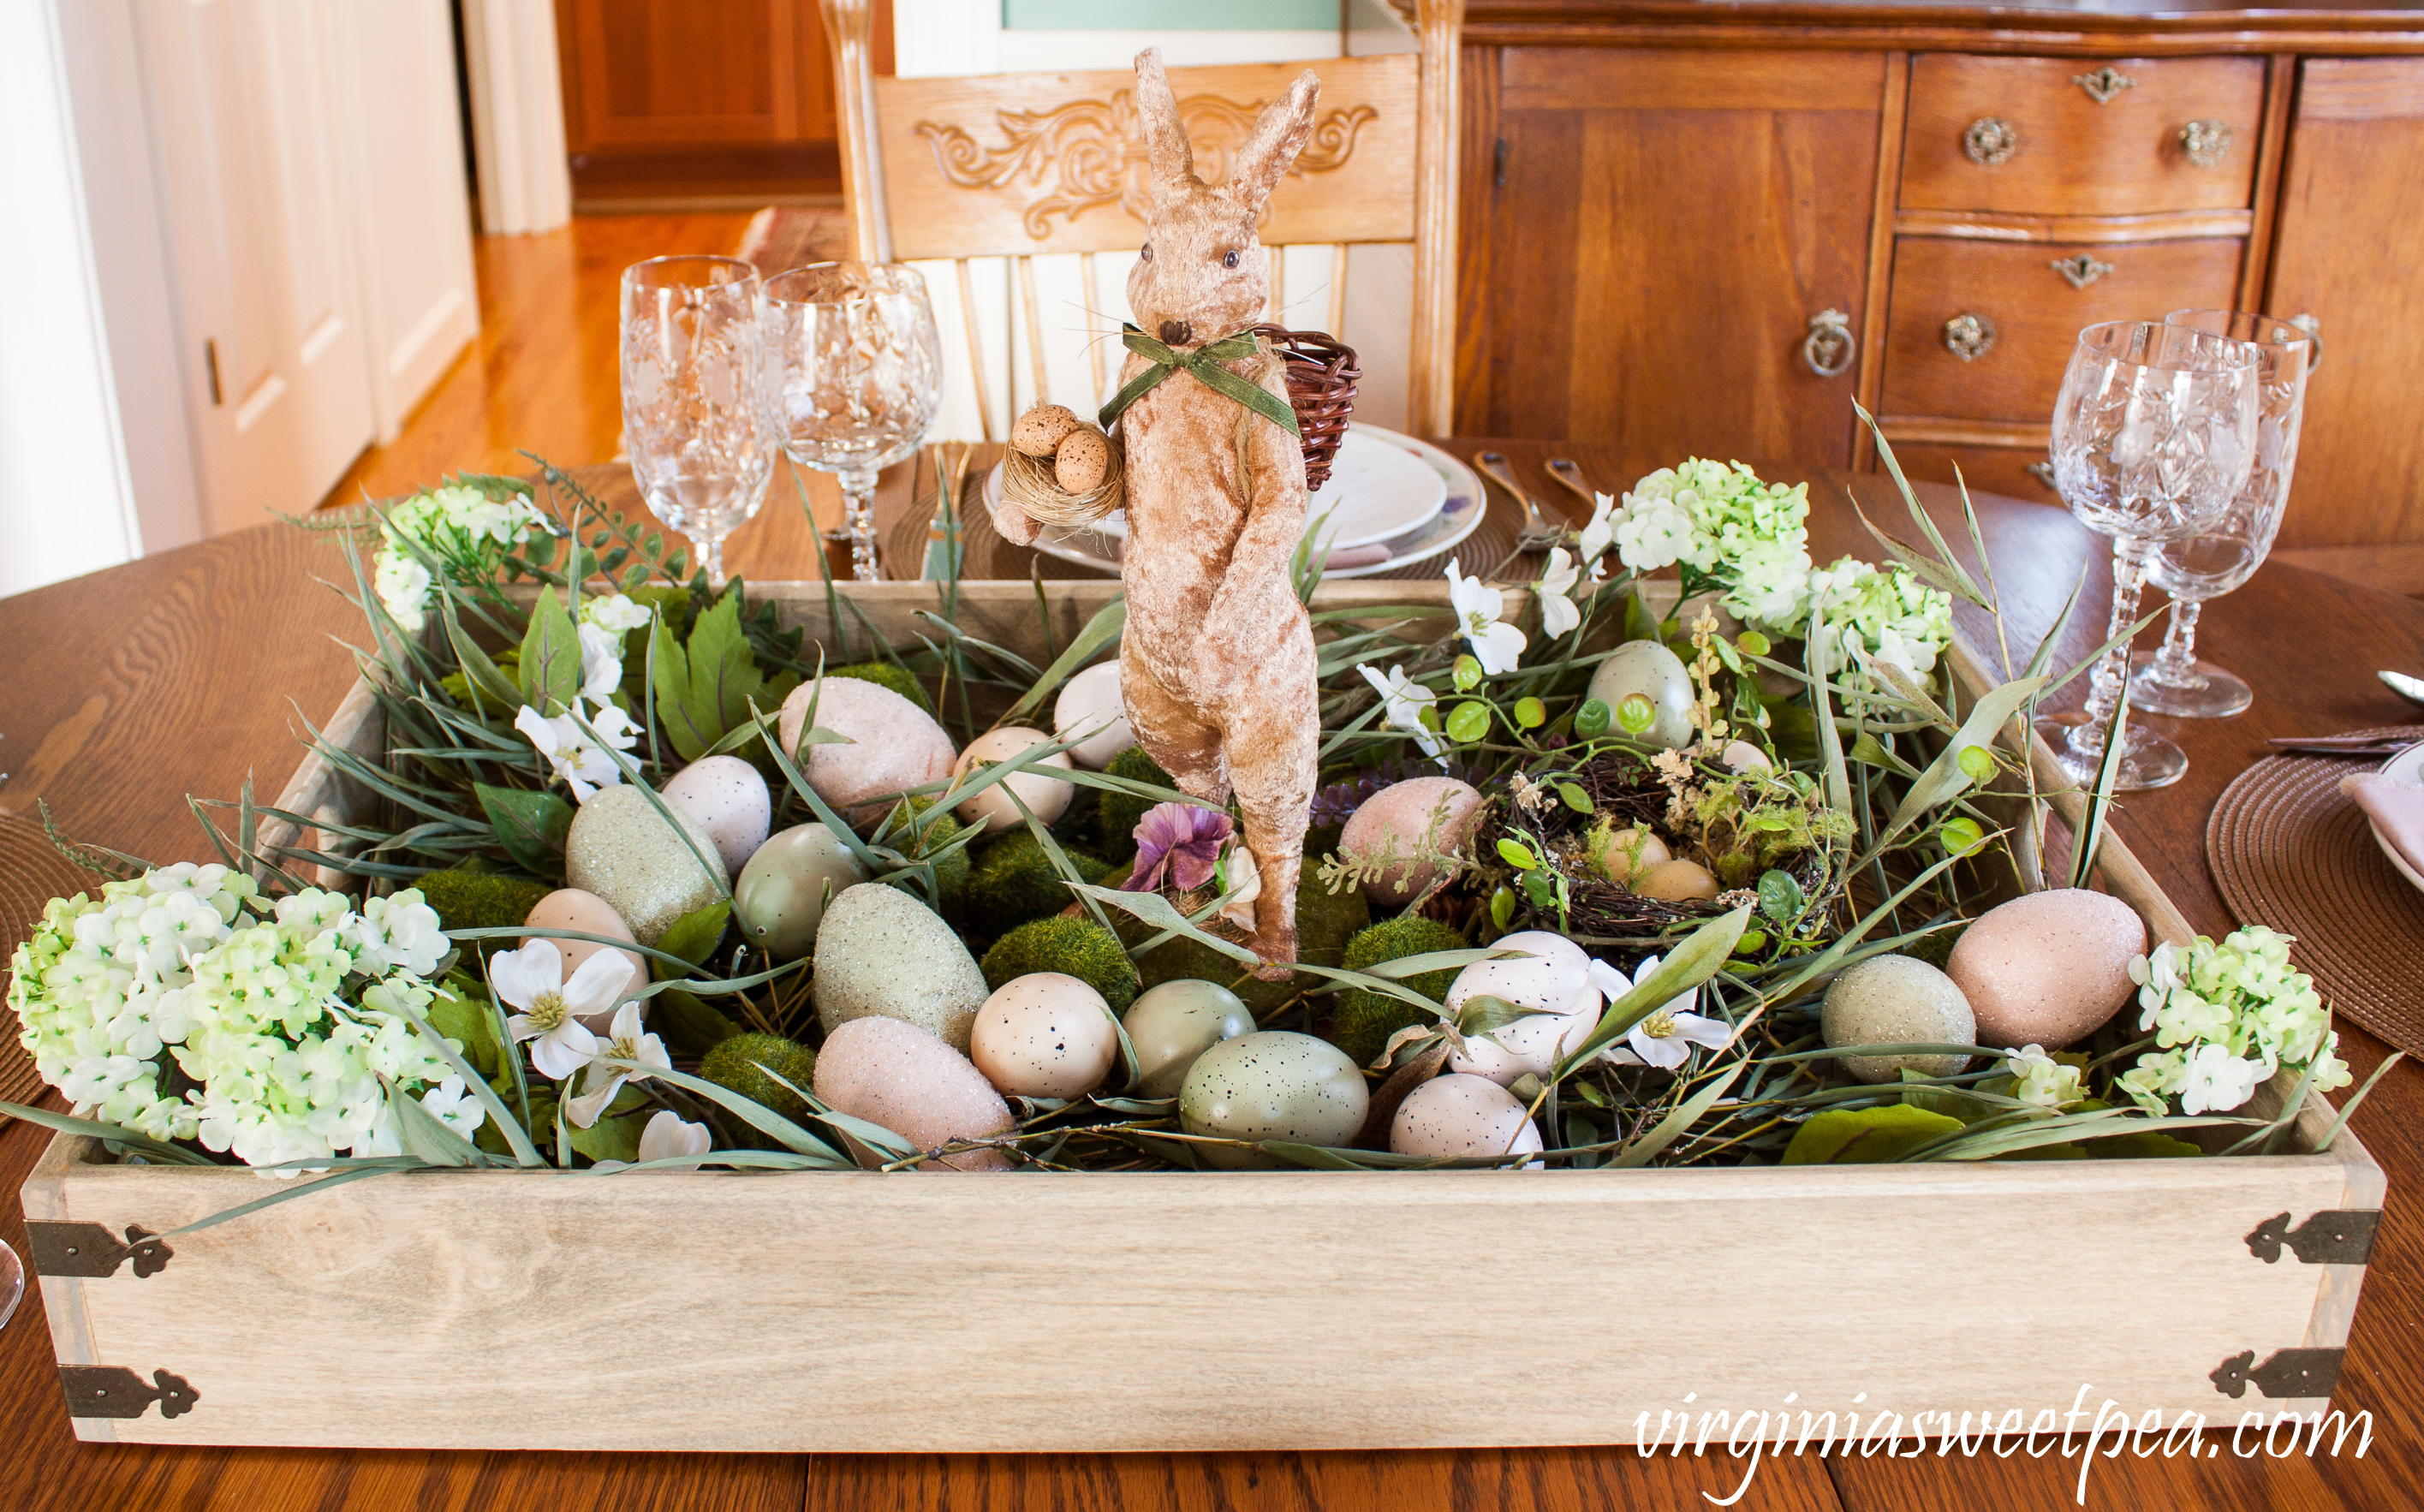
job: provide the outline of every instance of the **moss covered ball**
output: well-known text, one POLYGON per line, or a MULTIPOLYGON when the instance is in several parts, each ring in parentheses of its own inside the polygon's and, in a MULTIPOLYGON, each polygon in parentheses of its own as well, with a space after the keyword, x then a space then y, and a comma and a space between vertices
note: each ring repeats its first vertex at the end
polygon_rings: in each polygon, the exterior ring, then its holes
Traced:
POLYGON ((550 884, 529 879, 456 868, 427 873, 411 883, 422 892, 424 902, 438 913, 444 929, 511 928, 523 925, 532 908, 554 890, 550 884))
POLYGON ((767 1067, 797 1087, 808 1088, 814 1075, 815 1051, 783 1037, 763 1033, 745 1033, 721 1042, 708 1052, 698 1073, 704 1079, 747 1097, 784 1118, 797 1119, 806 1111, 803 1099, 760 1070, 767 1067))
MULTIPOLYGON (((1076 900, 1059 869, 1032 831, 1022 830, 985 844, 965 883, 965 917, 969 929, 981 935, 999 935, 1029 920, 1059 913, 1076 900)), ((1110 863, 1083 851, 1063 847, 1064 853, 1085 882, 1097 884, 1115 868, 1110 863)))
POLYGON ((981 963, 989 988, 997 991, 1014 979, 1039 972, 1055 972, 1076 978, 1098 992, 1115 1013, 1124 1012, 1138 995, 1136 974, 1118 937, 1090 917, 1049 916, 1024 923, 1004 935, 987 952, 981 963))
MULTIPOLYGON (((1382 993, 1358 988, 1344 995, 1333 1018, 1332 1040, 1361 1065, 1368 1065, 1380 1055, 1390 1035, 1401 1028, 1426 1022, 1431 1017, 1414 1005, 1382 993)), ((1388 918, 1359 932, 1348 945, 1343 964, 1348 970, 1364 971, 1378 964, 1429 953, 1465 948, 1468 942, 1450 926, 1415 914, 1388 918)), ((1443 999, 1459 972, 1452 968, 1410 978, 1405 984, 1435 1000, 1443 999)))
MULTIPOLYGON (((1100 794, 1097 820, 1102 851, 1123 865, 1134 858, 1137 847, 1133 833, 1144 814, 1157 800, 1103 788, 1100 794)), ((1140 746, 1131 746, 1114 757, 1105 770, 1108 775, 1174 789, 1174 780, 1140 746)))
POLYGON ((825 668, 826 676, 854 678, 882 686, 909 700, 929 714, 934 712, 932 701, 917 678, 901 666, 887 661, 875 661, 825 668))

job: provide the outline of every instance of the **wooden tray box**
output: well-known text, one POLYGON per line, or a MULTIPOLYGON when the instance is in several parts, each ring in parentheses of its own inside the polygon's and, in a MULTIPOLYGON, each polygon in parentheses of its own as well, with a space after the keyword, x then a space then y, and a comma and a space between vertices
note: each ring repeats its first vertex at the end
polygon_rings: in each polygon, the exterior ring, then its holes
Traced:
MULTIPOLYGON (((2327 1153, 2219 1159, 1614 1171, 1026 1175, 640 1172, 599 1178, 468 1171, 376 1178, 157 1244, 139 1240, 265 1194, 250 1171, 94 1164, 91 1141, 59 1136, 21 1190, 65 1393, 81 1439, 167 1443, 736 1451, 1088 1451, 1632 1443, 1657 1437, 1666 1412, 1769 1413, 1767 1434, 1802 1432, 1800 1412, 1858 1414, 1858 1425, 1940 1434, 1966 1412, 2017 1429, 2081 1409, 2217 1424, 2324 1409, 2354 1310, 2384 1175, 2345 1131, 2327 1153)), ((1029 584, 964 585, 960 619, 972 634, 1045 660, 1029 584)), ((2114 840, 2105 870, 2161 939, 2186 940, 2181 918, 2114 840)), ((310 756, 278 806, 339 815, 357 798, 310 756)), ((935 603, 931 584, 848 589, 887 632, 935 603)), ((1433 585, 1380 583, 1325 588, 1318 608, 1444 601, 1433 585)), ((1115 584, 1047 584, 1063 646, 1115 584)), ((378 751, 375 708, 358 686, 329 729, 354 750, 378 751)), ((813 637, 826 630, 822 588, 773 588, 813 637)), ((2329 1124, 2310 1110, 2296 1132, 2310 1152, 2329 1124)))

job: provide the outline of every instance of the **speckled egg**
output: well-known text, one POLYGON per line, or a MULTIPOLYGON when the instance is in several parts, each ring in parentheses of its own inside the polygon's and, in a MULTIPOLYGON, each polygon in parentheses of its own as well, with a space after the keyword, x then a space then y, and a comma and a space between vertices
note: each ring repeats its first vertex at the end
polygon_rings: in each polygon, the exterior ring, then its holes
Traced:
POLYGON ((2134 909, 2108 895, 2081 889, 2057 889, 2024 896, 2000 904, 1969 926, 1951 954, 1946 969, 1974 1012, 1979 1044, 2001 1047, 2035 1043, 2050 1050, 2066 1046, 2100 1027, 2128 1001, 2135 988, 2129 976, 2129 962, 2147 949, 2147 930, 2134 909))
POLYGON ((1381 789, 1358 806, 1342 830, 1337 852, 1348 861, 1368 865, 1392 856, 1399 858, 1362 884, 1368 902, 1392 911, 1400 910, 1438 879, 1439 867, 1414 859, 1427 850, 1448 855, 1465 851, 1478 823, 1483 801, 1475 788, 1449 777, 1422 777, 1397 783, 1381 789))
POLYGON ((597 790, 575 813, 565 841, 566 883, 602 899, 629 925, 637 943, 651 947, 679 918, 720 900, 724 878, 709 871, 723 867, 714 840, 692 817, 670 804, 662 810, 649 795, 633 787, 619 785, 597 790))
POLYGON ((777 732, 787 750, 797 751, 813 697, 817 725, 845 737, 848 743, 817 743, 800 756, 800 767, 810 786, 850 823, 864 827, 880 820, 889 804, 871 801, 948 777, 955 753, 942 726, 908 698, 872 682, 853 677, 831 677, 803 685, 784 700, 777 732))
POLYGON ((1037 1098, 1076 1098, 1100 1086, 1118 1059, 1118 1029, 1106 1001, 1096 990, 1079 979, 1060 973, 1042 972, 1013 979, 991 995, 978 1011, 971 1031, 970 1058, 995 1088, 1004 1093, 1037 1098))
POLYGON ((1058 738, 1067 739, 1083 731, 1092 731, 1067 752, 1080 767, 1099 771, 1137 741, 1124 714, 1119 661, 1115 659, 1083 669, 1063 685, 1055 704, 1054 727, 1058 738))
POLYGON ((1065 406, 1043 403, 1034 406, 1022 415, 1014 424, 1011 438, 1013 446, 1027 455, 1040 459, 1053 456, 1065 437, 1080 427, 1081 422, 1076 415, 1065 406))
MULTIPOLYGON (((917 1027, 893 1018, 870 1017, 844 1024, 830 1034, 816 1058, 811 1090, 835 1110, 878 1124, 927 1151, 952 1140, 986 1138, 1009 1130, 1013 1122, 1006 1103, 967 1058, 917 1027)), ((992 1170, 1008 1169, 1013 1162, 997 1150, 958 1153, 920 1164, 920 1170, 992 1170)))
POLYGON ((1667 844, 1654 833, 1635 825, 1619 826, 1612 819, 1603 818, 1586 834, 1585 844, 1588 863, 1595 871, 1611 882, 1625 883, 1637 871, 1642 871, 1673 859, 1667 844))
POLYGON ((1122 1020, 1140 1064, 1139 1095, 1149 1099, 1177 1096, 1187 1073, 1198 1058, 1213 1044, 1255 1031, 1255 1018, 1236 994, 1220 984, 1204 980, 1182 979, 1162 982, 1140 995, 1122 1020))
MULTIPOLYGON (((605 900, 588 892, 567 887, 549 894, 534 904, 524 921, 527 927, 573 931, 632 941, 631 930, 605 900)), ((563 957, 563 979, 568 980, 594 953, 614 947, 590 942, 558 938, 551 940, 563 957)), ((647 960, 635 951, 621 951, 631 967, 628 991, 638 991, 650 980, 647 960)), ((581 1016, 584 1024, 597 1031, 611 1026, 613 1008, 581 1016)))
POLYGON ((1108 444, 1103 434, 1081 424, 1064 436, 1056 449, 1054 463, 1055 483, 1063 493, 1088 494, 1101 485, 1107 474, 1109 457, 1108 444))
POLYGON ((892 1017, 911 1023, 960 1052, 968 1046, 975 1011, 990 995, 982 973, 957 933, 929 908, 897 888, 871 882, 844 889, 825 912, 816 933, 812 994, 821 1022, 829 1034, 847 1023, 869 1016, 892 1017))
MULTIPOLYGON (((1827 991, 1822 1011, 1822 1035, 1829 1047, 1898 1043, 1977 1043, 1977 1028, 1970 1004, 1954 979, 1930 963, 1906 956, 1885 955, 1861 962, 1839 974, 1827 991)), ((1894 1082, 1905 1067, 1933 1078, 1956 1074, 1969 1064, 1967 1056, 1890 1055, 1838 1057, 1841 1066, 1862 1082, 1894 1082)))
POLYGON ((844 842, 821 822, 813 820, 790 827, 766 840, 747 860, 734 887, 736 917, 752 944, 779 961, 793 961, 809 952, 825 912, 828 891, 833 896, 867 880, 867 872, 844 842))
POLYGON ((1687 860, 1671 859, 1645 867, 1630 880, 1632 890, 1640 896, 1666 902, 1703 901, 1715 899, 1720 890, 1716 878, 1700 865, 1687 860))
MULTIPOLYGON (((1074 766, 1067 752, 1052 753, 961 804, 955 811, 964 821, 984 823, 995 835, 1024 827, 1019 803, 1039 820, 1048 825, 1064 814, 1076 789, 1073 784, 1043 773, 1074 766), (1015 804, 1005 788, 1017 794, 1015 804)), ((977 738, 961 755, 951 771, 954 779, 966 776, 980 765, 1014 759, 1032 746, 1050 742, 1052 739, 1040 730, 1020 726, 1001 726, 977 738)))
MULTIPOLYGON (((1313 1036, 1288 1031, 1257 1031, 1216 1043, 1200 1055, 1185 1075, 1179 1095, 1181 1123, 1189 1135, 1247 1140, 1282 1140, 1332 1147, 1346 1146, 1361 1128, 1369 1108, 1364 1074, 1341 1049, 1313 1036)), ((1255 1154, 1220 1146, 1196 1146, 1196 1153, 1209 1163, 1234 1170, 1272 1163, 1255 1154)))
MULTIPOLYGON (((1672 750, 1689 743, 1695 736, 1689 714, 1695 696, 1689 675, 1680 658, 1665 645, 1650 641, 1633 641, 1620 645, 1593 671, 1587 696, 1603 701, 1613 713, 1624 699, 1636 693, 1647 699, 1655 713, 1651 726, 1635 739, 1672 750)), ((1611 722, 1610 734, 1623 734, 1621 724, 1611 722)))
POLYGON ((1539 1152, 1543 1141, 1524 1105, 1496 1082, 1478 1075, 1459 1074, 1438 1077, 1415 1089, 1399 1106, 1390 1129, 1390 1147, 1393 1153, 1429 1158, 1493 1157, 1539 1152))
POLYGON ((772 813, 769 788, 762 775, 751 763, 736 756, 717 755, 694 760, 667 781, 660 793, 669 804, 694 818, 713 841, 728 874, 738 872, 768 837, 772 813))
POLYGON ((1459 973, 1443 1003, 1453 1012, 1476 996, 1490 995, 1540 1013, 1500 1027, 1489 1037, 1465 1040, 1450 1056, 1449 1070, 1476 1074, 1505 1086, 1525 1074, 1547 1075, 1560 1059, 1579 1049, 1598 1021, 1603 998, 1588 976, 1588 956, 1571 941, 1549 931, 1530 931, 1508 934, 1491 943, 1492 949, 1525 951, 1526 955, 1473 963, 1459 973))

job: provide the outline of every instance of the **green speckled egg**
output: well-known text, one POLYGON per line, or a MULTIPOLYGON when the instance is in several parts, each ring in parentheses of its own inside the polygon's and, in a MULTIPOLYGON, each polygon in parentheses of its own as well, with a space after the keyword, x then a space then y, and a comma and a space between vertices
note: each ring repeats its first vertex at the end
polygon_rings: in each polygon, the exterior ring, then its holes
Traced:
POLYGON ((789 827, 767 839, 747 860, 734 887, 736 915, 751 944, 780 961, 795 960, 810 951, 825 910, 828 884, 834 897, 869 877, 846 845, 819 820, 789 827))
POLYGON ((1140 1074, 1138 1095, 1148 1098, 1176 1097, 1190 1066, 1211 1045, 1253 1032, 1255 1018, 1235 993, 1213 981, 1186 979, 1166 981, 1144 992, 1122 1019, 1138 1058, 1140 1074))
POLYGON ((630 926, 638 944, 652 947, 675 921, 720 899, 722 876, 710 874, 708 865, 721 873, 723 865, 712 836, 693 818, 673 806, 661 813, 651 796, 627 785, 599 788, 583 803, 573 818, 565 844, 567 885, 602 898, 630 926), (680 832, 665 820, 669 812, 680 832))
MULTIPOLYGON (((1365 1119, 1369 1100, 1363 1073, 1344 1052, 1316 1037, 1287 1031, 1258 1031, 1220 1042, 1202 1053, 1186 1074, 1179 1095, 1182 1126, 1190 1135, 1252 1140, 1286 1140, 1320 1146, 1343 1146, 1351 1141, 1365 1119)), ((1248 1152, 1219 1146, 1198 1146, 1195 1153, 1212 1164, 1236 1169, 1276 1163, 1248 1152)))
MULTIPOLYGON (((1944 972, 1924 962, 1899 955, 1884 955, 1859 963, 1839 974, 1826 993, 1822 1011, 1822 1033, 1827 1046, 1904 1043, 1976 1043, 1977 1028, 1971 1009, 1961 988, 1944 972)), ((1842 1067, 1864 1083, 1895 1082, 1905 1067, 1935 1078, 1958 1074, 1970 1058, 1959 1055, 1840 1056, 1842 1067)))
MULTIPOLYGON (((1650 641, 1634 641, 1619 645, 1593 672, 1587 696, 1603 701, 1613 713, 1625 697, 1637 693, 1647 699, 1656 712, 1651 725, 1636 739, 1672 750, 1690 742, 1694 734, 1689 716, 1694 698, 1690 677, 1681 659, 1665 645, 1650 641)), ((1611 722, 1610 735, 1623 733, 1620 725, 1611 722)))

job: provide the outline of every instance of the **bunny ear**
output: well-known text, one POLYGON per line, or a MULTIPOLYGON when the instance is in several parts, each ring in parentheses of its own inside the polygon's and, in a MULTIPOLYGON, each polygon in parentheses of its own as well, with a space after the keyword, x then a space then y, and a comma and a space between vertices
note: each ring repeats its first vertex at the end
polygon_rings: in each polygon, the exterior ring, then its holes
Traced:
POLYGON ((1178 188, 1194 176, 1191 150, 1180 119, 1178 107, 1168 82, 1158 48, 1147 48, 1137 56, 1135 66, 1138 86, 1137 103, 1145 129, 1152 180, 1156 190, 1178 188))
POLYGON ((1250 215, 1258 215, 1276 183, 1291 166, 1312 134, 1319 84, 1317 74, 1307 69, 1293 83, 1286 96, 1268 105, 1240 147, 1227 186, 1229 197, 1250 215))

